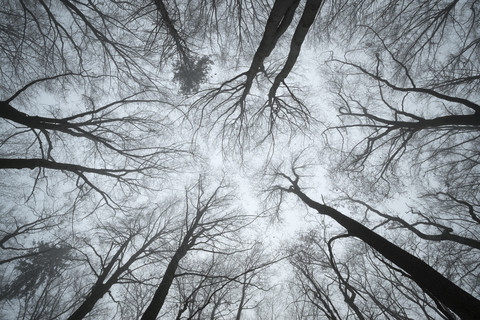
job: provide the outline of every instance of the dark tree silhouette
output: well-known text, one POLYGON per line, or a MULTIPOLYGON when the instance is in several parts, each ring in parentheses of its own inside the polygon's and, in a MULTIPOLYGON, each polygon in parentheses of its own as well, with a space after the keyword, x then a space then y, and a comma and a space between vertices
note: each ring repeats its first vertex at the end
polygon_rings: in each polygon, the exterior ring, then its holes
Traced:
MULTIPOLYGON (((84 318, 92 310, 99 300, 111 290, 113 286, 123 282, 135 282, 140 280, 133 274, 133 264, 141 262, 146 264, 146 260, 151 256, 157 254, 163 250, 162 246, 167 241, 163 238, 169 237, 173 230, 169 230, 172 223, 171 212, 175 202, 162 204, 162 208, 157 208, 145 213, 137 213, 132 217, 123 221, 124 225, 116 226, 100 226, 100 230, 105 228, 110 238, 111 242, 105 256, 100 256, 101 265, 99 269, 92 267, 96 265, 89 256, 90 252, 83 252, 79 250, 81 255, 85 259, 95 275, 96 279, 94 283, 89 290, 83 302, 79 305, 76 308, 68 318, 68 320, 79 320, 84 318)), ((102 248, 96 249, 88 240, 84 240, 89 248, 98 255, 102 248)), ((104 244, 108 238, 102 241, 104 244)))
POLYGON ((185 215, 181 235, 178 239, 178 244, 173 254, 170 258, 162 276, 161 281, 158 285, 148 306, 142 316, 142 320, 151 319, 156 319, 163 307, 179 268, 181 260, 193 249, 204 250, 208 252, 218 250, 216 243, 220 238, 224 238, 228 239, 229 235, 236 232, 241 229, 247 224, 251 222, 247 217, 227 207, 232 198, 231 191, 225 181, 221 181, 217 187, 210 192, 208 186, 205 181, 205 177, 200 177, 197 184, 187 189, 185 197, 185 215))
POLYGON ((304 193, 298 184, 300 177, 297 173, 295 166, 292 166, 293 176, 291 177, 280 171, 275 171, 273 175, 287 180, 290 186, 286 187, 278 186, 272 188, 280 193, 288 192, 295 195, 307 206, 313 209, 319 214, 327 216, 334 220, 347 230, 349 236, 357 237, 377 251, 384 257, 390 261, 407 274, 426 292, 462 318, 469 319, 473 319, 480 314, 480 301, 453 283, 420 259, 409 253, 355 220, 345 215, 333 208, 327 205, 319 203, 313 200, 304 193))

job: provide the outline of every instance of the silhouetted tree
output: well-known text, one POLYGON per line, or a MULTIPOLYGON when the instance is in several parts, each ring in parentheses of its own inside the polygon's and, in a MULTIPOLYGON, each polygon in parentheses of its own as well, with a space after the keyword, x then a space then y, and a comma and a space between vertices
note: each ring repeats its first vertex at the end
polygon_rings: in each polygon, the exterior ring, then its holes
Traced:
MULTIPOLYGON (((279 169, 275 169, 273 175, 276 182, 278 178, 284 178, 289 184, 288 188, 280 185, 274 186, 271 190, 276 191, 280 194, 285 193, 291 193, 297 196, 299 200, 309 207, 315 210, 318 214, 328 216, 338 223, 347 230, 348 236, 352 236, 358 238, 370 246, 408 275, 414 282, 434 299, 461 317, 467 319, 474 318, 480 313, 480 301, 456 285, 420 259, 404 250, 355 220, 345 215, 334 208, 327 205, 319 203, 313 200, 304 193, 298 184, 300 177, 294 164, 292 167, 292 177, 288 176, 279 169)), ((279 200, 283 200, 282 195, 279 200)))

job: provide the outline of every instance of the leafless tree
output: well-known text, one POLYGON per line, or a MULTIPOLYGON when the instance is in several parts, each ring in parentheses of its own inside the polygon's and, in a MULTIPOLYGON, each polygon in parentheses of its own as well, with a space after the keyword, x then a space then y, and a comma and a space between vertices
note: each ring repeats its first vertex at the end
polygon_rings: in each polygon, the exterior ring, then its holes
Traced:
MULTIPOLYGON (((411 319, 420 317, 428 319, 458 319, 440 303, 416 285, 408 275, 385 260, 379 253, 345 234, 327 238, 333 232, 324 226, 324 230, 315 229, 306 234, 297 245, 290 249, 298 254, 291 256, 296 276, 292 283, 296 291, 303 293, 302 297, 309 297, 310 305, 320 310, 328 319, 367 319, 381 316, 396 319, 411 319), (341 241, 342 250, 339 245, 338 250, 333 247, 336 241, 341 241), (344 302, 348 307, 344 307, 344 302)), ((415 237, 411 237, 408 241, 415 241, 415 237)))
POLYGON ((79 260, 85 260, 85 264, 90 267, 94 277, 93 285, 89 288, 84 299, 71 314, 67 319, 83 319, 103 296, 111 292, 113 286, 124 283, 142 282, 140 272, 147 266, 152 265, 147 260, 153 255, 162 255, 166 244, 175 230, 175 226, 172 222, 172 212, 175 203, 168 202, 146 213, 136 213, 124 219, 120 225, 110 225, 101 223, 98 227, 98 233, 106 233, 100 237, 99 248, 88 239, 81 239, 89 251, 78 250, 79 260), (95 256, 95 260, 89 256, 95 256))
MULTIPOLYGON (((291 176, 284 173, 279 169, 274 169, 273 176, 275 182, 280 178, 288 182, 288 186, 279 185, 272 187, 272 191, 280 194, 285 193, 290 193, 296 195, 301 202, 313 209, 319 214, 331 218, 347 230, 348 235, 358 238, 381 254, 384 258, 388 260, 410 277, 416 284, 436 301, 438 301, 447 308, 458 315, 463 318, 474 318, 478 312, 480 305, 480 301, 470 294, 456 285, 444 276, 420 259, 404 250, 367 227, 330 206, 317 202, 313 200, 303 192, 299 185, 300 176, 297 169, 294 163, 291 168, 291 176)), ((282 195, 278 199, 283 199, 282 195)))
POLYGON ((295 88, 289 86, 285 80, 292 70, 298 58, 302 45, 311 26, 323 3, 317 0, 307 1, 304 6, 300 6, 300 0, 291 1, 275 1, 270 11, 265 25, 263 34, 247 70, 223 82, 219 86, 204 90, 193 104, 190 111, 197 116, 201 124, 213 117, 208 126, 220 125, 221 135, 224 140, 230 139, 237 146, 247 145, 249 137, 257 131, 264 132, 259 135, 264 138, 269 136, 273 139, 279 123, 285 124, 295 131, 303 131, 312 119, 309 110, 297 95, 295 88), (265 66, 266 60, 279 45, 279 41, 293 22, 296 12, 302 10, 291 40, 289 52, 285 62, 281 63, 281 67, 270 68, 265 66), (269 88, 266 97, 262 97, 263 93, 262 83, 269 83, 269 88), (258 83, 257 87, 253 86, 256 80, 258 83), (258 105, 253 110, 251 105, 258 105))
POLYGON ((211 187, 206 182, 205 177, 200 177, 198 181, 193 187, 187 188, 185 195, 185 204, 183 226, 179 237, 177 240, 177 246, 173 254, 170 258, 168 264, 154 293, 150 303, 143 314, 142 319, 155 319, 162 309, 179 268, 181 260, 191 251, 203 251, 208 252, 228 250, 228 247, 234 244, 230 238, 252 221, 256 217, 249 217, 240 213, 233 208, 229 208, 229 204, 233 196, 226 182, 222 181, 210 192, 211 187))
POLYGON ((156 117, 152 110, 142 109, 141 104, 163 103, 161 100, 149 98, 145 93, 136 93, 124 98, 101 105, 96 104, 100 101, 89 100, 86 109, 79 105, 77 110, 67 108, 63 111, 48 114, 50 110, 42 111, 43 115, 30 114, 19 110, 24 109, 29 110, 34 102, 22 103, 16 109, 13 105, 17 98, 32 89, 38 83, 54 81, 65 74, 33 81, 2 102, 1 116, 5 122, 3 128, 5 134, 1 144, 3 157, 0 161, 0 165, 3 170, 20 169, 37 169, 37 174, 33 188, 41 178, 46 178, 46 170, 58 170, 76 176, 78 188, 91 189, 100 193, 105 201, 113 203, 112 197, 93 180, 92 176, 103 176, 133 189, 140 187, 140 175, 148 176, 159 170, 170 170, 168 163, 178 154, 183 152, 178 146, 172 145, 161 146, 154 142, 163 129, 159 125, 160 118, 156 117), (19 144, 24 145, 26 149, 18 148, 19 144))
POLYGON ((329 14, 336 19, 342 17, 353 23, 347 28, 350 44, 345 49, 342 57, 334 53, 328 64, 333 72, 331 92, 338 97, 336 103, 341 125, 331 125, 328 131, 349 135, 344 145, 337 144, 332 148, 345 153, 344 162, 339 165, 341 169, 357 172, 367 168, 380 179, 392 179, 395 173, 403 174, 402 162, 412 162, 411 171, 427 180, 435 179, 452 190, 462 188, 464 192, 475 192, 477 179, 479 110, 475 90, 479 80, 478 59, 478 40, 474 31, 479 23, 475 18, 479 9, 472 1, 415 1, 407 5, 397 1, 381 3, 365 2, 330 8, 329 14))

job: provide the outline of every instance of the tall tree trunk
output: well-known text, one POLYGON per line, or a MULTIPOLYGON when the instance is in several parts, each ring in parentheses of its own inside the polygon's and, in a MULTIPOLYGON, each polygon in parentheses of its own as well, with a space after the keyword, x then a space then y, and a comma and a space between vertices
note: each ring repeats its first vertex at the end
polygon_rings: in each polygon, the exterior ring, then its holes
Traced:
POLYGON ((132 235, 127 239, 117 251, 110 261, 110 262, 100 274, 97 281, 91 290, 90 293, 83 303, 77 308, 67 320, 81 320, 92 310, 97 302, 111 289, 114 284, 118 283, 120 276, 126 272, 130 267, 149 246, 158 238, 159 234, 157 233, 129 258, 127 262, 120 267, 117 268, 106 282, 104 282, 112 270, 116 262, 118 262, 120 255, 124 253, 128 245, 134 236, 132 235))
POLYGON ((301 48, 306 36, 318 13, 323 2, 320 0, 307 0, 303 13, 297 26, 291 41, 290 49, 288 57, 281 71, 276 76, 269 93, 269 99, 271 103, 276 96, 276 92, 279 86, 287 77, 297 61, 301 48))
POLYGON ((241 297, 237 311, 236 318, 234 319, 239 320, 240 320, 244 305, 246 296, 247 282, 247 275, 245 272, 244 276, 242 288, 242 292, 241 297))
POLYGON ((107 286, 102 284, 95 288, 85 300, 75 311, 73 314, 71 314, 67 320, 80 320, 84 318, 94 307, 98 300, 100 300, 108 290, 107 286))
POLYGON ((189 249, 189 246, 185 243, 180 246, 176 251, 174 255, 170 261, 164 273, 162 280, 157 289, 150 303, 142 317, 141 320, 155 320, 161 309, 164 303, 175 276, 176 271, 178 267, 180 260, 185 256, 189 249))
POLYGON ((314 209, 320 214, 327 215, 336 221, 346 229, 350 235, 357 237, 379 252, 383 256, 410 275, 413 280, 425 291, 431 295, 463 319, 480 319, 480 301, 453 283, 431 267, 421 260, 382 237, 358 222, 348 217, 331 207, 319 203, 311 199, 301 191, 295 180, 288 191, 297 195, 305 204, 314 209))
POLYGON ((276 0, 273 6, 266 24, 264 33, 260 43, 252 59, 252 62, 249 69, 246 73, 247 77, 245 84, 245 88, 241 100, 245 100, 251 88, 254 79, 259 70, 263 67, 263 62, 271 53, 274 49, 279 39, 288 28, 293 19, 295 11, 301 1, 298 0, 276 0))

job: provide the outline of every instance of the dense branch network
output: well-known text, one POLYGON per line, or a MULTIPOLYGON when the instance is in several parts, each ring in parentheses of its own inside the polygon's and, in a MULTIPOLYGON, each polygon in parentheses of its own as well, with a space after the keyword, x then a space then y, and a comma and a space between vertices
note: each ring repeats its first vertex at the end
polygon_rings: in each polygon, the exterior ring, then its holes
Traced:
POLYGON ((376 233, 362 224, 338 211, 334 208, 314 201, 303 192, 299 185, 300 176, 297 171, 294 164, 292 168, 293 177, 277 170, 273 172, 274 177, 285 179, 289 183, 288 187, 277 186, 272 188, 273 191, 291 193, 295 195, 307 206, 315 210, 318 214, 328 216, 334 220, 347 230, 348 235, 359 238, 374 249, 380 254, 406 273, 426 292, 461 317, 466 319, 475 317, 480 311, 480 301, 453 283, 441 274, 420 259, 409 253, 376 233))
POLYGON ((0 103, 0 117, 12 128, 2 140, 3 153, 10 156, 0 158, 0 169, 40 169, 39 173, 46 169, 72 173, 89 186, 102 194, 105 200, 112 200, 109 196, 89 178, 88 174, 108 177, 133 187, 138 185, 137 180, 140 173, 146 175, 156 170, 170 170, 168 162, 184 151, 174 144, 168 146, 160 146, 151 142, 162 130, 155 118, 151 118, 151 113, 141 111, 137 106, 164 102, 158 99, 149 98, 146 92, 135 93, 121 99, 97 107, 92 100, 92 108, 67 116, 54 115, 50 116, 36 116, 19 110, 14 105, 20 96, 36 85, 72 75, 64 74, 35 80, 23 87, 14 94, 0 103), (77 148, 85 146, 83 152, 102 155, 93 157, 83 165, 75 164, 76 154, 62 156, 66 144, 76 144, 77 148), (20 152, 6 152, 9 145, 28 139, 33 132, 33 138, 27 151, 37 144, 39 152, 27 152, 22 158, 20 152), (72 162, 66 162, 56 159, 57 157, 68 158, 72 162))
POLYGON ((291 88, 285 81, 295 65, 299 56, 302 45, 324 1, 314 0, 307 1, 292 37, 288 55, 281 69, 275 76, 276 71, 265 68, 266 60, 278 45, 280 40, 292 23, 300 1, 293 1, 275 1, 266 22, 264 32, 247 71, 243 72, 213 88, 205 90, 192 106, 191 111, 199 115, 201 123, 206 121, 206 114, 212 114, 214 118, 213 125, 219 124, 223 131, 223 138, 233 138, 238 144, 243 144, 242 135, 248 136, 255 126, 266 125, 267 136, 272 135, 278 122, 289 125, 293 131, 303 131, 312 119, 310 112, 296 92, 298 88, 291 88), (267 98, 262 100, 254 88, 254 80, 271 83, 267 98), (278 93, 281 84, 284 88, 282 94, 278 93), (257 79, 259 75, 263 75, 265 79, 257 79), (260 107, 253 107, 256 103, 260 107), (274 76, 273 80, 269 79, 274 76))

